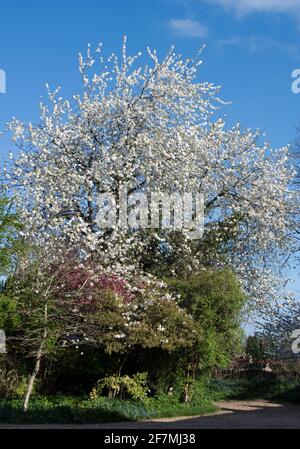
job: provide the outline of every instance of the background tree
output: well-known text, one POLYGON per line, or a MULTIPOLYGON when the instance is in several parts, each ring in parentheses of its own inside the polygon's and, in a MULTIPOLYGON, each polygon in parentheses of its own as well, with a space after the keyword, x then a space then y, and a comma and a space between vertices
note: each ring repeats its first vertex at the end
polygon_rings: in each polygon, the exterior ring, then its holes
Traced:
POLYGON ((23 247, 22 240, 19 233, 23 227, 16 212, 14 210, 13 201, 6 196, 4 188, 0 188, 0 272, 2 275, 6 274, 14 268, 16 263, 17 255, 23 247))
MULTIPOLYGON (((293 183, 293 187, 296 191, 299 197, 300 181, 300 138, 298 137, 295 142, 294 145, 292 145, 290 153, 290 157, 293 164, 295 165, 296 169, 296 173, 295 178, 293 183)), ((300 239, 300 210, 299 205, 298 203, 298 208, 296 211, 297 223, 298 225, 296 229, 297 240, 298 244, 296 250, 297 254, 296 257, 296 261, 300 262, 299 261, 300 239)), ((298 134, 300 130, 300 129, 298 129, 298 134)))
POLYGON ((253 336, 250 336, 247 338, 245 351, 247 356, 255 363, 264 361, 271 355, 270 352, 270 343, 267 338, 257 334, 253 336))
POLYGON ((261 338, 265 338, 270 343, 269 350, 270 357, 278 360, 287 359, 295 359, 299 357, 298 346, 297 347, 300 335, 300 306, 299 301, 292 301, 286 300, 282 305, 282 307, 278 310, 274 310, 272 314, 265 317, 264 321, 261 324, 261 330, 259 334, 261 338))

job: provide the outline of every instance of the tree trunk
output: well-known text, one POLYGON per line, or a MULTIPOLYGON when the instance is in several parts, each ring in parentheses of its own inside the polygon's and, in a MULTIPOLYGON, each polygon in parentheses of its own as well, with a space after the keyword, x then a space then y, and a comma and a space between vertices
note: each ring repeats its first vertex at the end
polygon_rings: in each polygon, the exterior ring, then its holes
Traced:
POLYGON ((190 386, 188 382, 185 385, 184 389, 183 402, 185 403, 189 403, 190 401, 190 396, 189 394, 190 386))
POLYGON ((190 373, 188 370, 187 374, 186 383, 184 387, 183 396, 183 402, 185 403, 189 403, 190 401, 190 373))
POLYGON ((24 412, 27 412, 28 410, 29 401, 33 390, 35 380, 39 372, 41 363, 41 358, 42 360, 44 346, 48 335, 47 325, 48 317, 48 307, 46 302, 44 310, 44 329, 42 341, 38 350, 36 358, 35 367, 30 377, 27 390, 23 408, 24 412))

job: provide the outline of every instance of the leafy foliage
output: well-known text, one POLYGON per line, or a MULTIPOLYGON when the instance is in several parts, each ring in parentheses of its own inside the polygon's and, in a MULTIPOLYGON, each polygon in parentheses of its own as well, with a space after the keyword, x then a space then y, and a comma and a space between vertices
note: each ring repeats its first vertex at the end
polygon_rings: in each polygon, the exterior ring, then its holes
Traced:
POLYGON ((230 272, 225 270, 217 272, 209 271, 205 271, 196 276, 187 279, 179 280, 170 280, 169 283, 176 291, 180 293, 180 304, 192 315, 196 325, 197 333, 197 339, 189 355, 191 362, 191 371, 195 372, 200 369, 205 369, 217 365, 226 365, 233 354, 241 349, 241 336, 240 329, 241 315, 246 298, 235 276, 230 272))
POLYGON ((8 270, 12 268, 12 264, 15 260, 16 254, 23 249, 23 243, 17 233, 23 228, 18 216, 14 211, 12 201, 5 195, 4 190, 0 188, 0 273, 6 274, 8 270))
POLYGON ((145 401, 147 398, 147 394, 149 390, 147 384, 147 373, 138 373, 130 377, 129 375, 121 376, 115 376, 107 377, 98 381, 96 385, 93 389, 90 395, 91 399, 96 399, 102 394, 104 389, 108 390, 108 395, 110 398, 114 398, 118 397, 122 399, 128 397, 134 400, 138 400, 145 401))

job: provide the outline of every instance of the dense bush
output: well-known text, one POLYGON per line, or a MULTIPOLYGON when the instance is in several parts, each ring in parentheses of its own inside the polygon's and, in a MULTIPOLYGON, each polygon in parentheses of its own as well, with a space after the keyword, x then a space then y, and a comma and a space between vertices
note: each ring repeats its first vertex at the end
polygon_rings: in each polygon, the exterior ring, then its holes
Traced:
POLYGON ((114 398, 119 397, 120 399, 131 398, 134 400, 138 400, 145 401, 147 398, 147 394, 149 390, 147 386, 147 373, 137 373, 131 377, 127 375, 123 376, 113 376, 107 377, 98 381, 96 385, 90 394, 90 398, 94 400, 103 394, 103 390, 107 390, 109 398, 114 398))
POLYGON ((16 370, 9 368, 0 362, 0 398, 7 398, 13 396, 16 390, 18 383, 19 378, 16 370))
POLYGON ((200 370, 202 372, 215 366, 226 366, 232 356, 238 353, 242 348, 241 315, 245 302, 245 295, 242 293, 241 288, 234 275, 226 270, 216 272, 208 270, 201 273, 199 275, 180 280, 181 279, 170 280, 169 285, 180 295, 179 304, 193 316, 197 331, 197 340, 191 349, 186 352, 187 359, 186 363, 190 365, 190 370, 193 376, 200 370))

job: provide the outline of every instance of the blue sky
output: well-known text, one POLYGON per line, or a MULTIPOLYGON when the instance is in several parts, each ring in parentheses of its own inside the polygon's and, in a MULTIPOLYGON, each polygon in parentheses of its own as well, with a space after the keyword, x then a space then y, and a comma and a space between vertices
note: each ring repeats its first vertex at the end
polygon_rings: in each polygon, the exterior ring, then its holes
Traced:
MULTIPOLYGON (((80 91, 80 79, 77 68, 77 53, 84 50, 89 42, 95 46, 102 41, 104 45, 104 53, 108 54, 121 48, 122 35, 127 34, 129 51, 134 52, 145 49, 148 45, 163 55, 173 43, 184 56, 193 55, 205 42, 207 46, 203 56, 204 63, 200 70, 199 78, 222 85, 221 98, 233 102, 220 111, 220 115, 226 115, 230 124, 238 120, 246 127, 261 128, 267 135, 267 139, 275 148, 293 141, 296 135, 296 127, 300 122, 300 95, 293 94, 291 88, 291 72, 300 67, 300 0, 88 0, 12 1, 0 4, 0 69, 5 70, 7 78, 7 94, 0 94, 0 125, 4 125, 13 115, 25 121, 38 119, 38 104, 41 96, 45 94, 45 82, 49 83, 51 87, 62 86, 64 95, 69 96, 80 91)), ((2 161, 12 147, 7 138, 1 137, 0 150, 2 161)), ((296 266, 293 277, 298 278, 296 266)), ((300 289, 299 280, 295 288, 300 289)))

